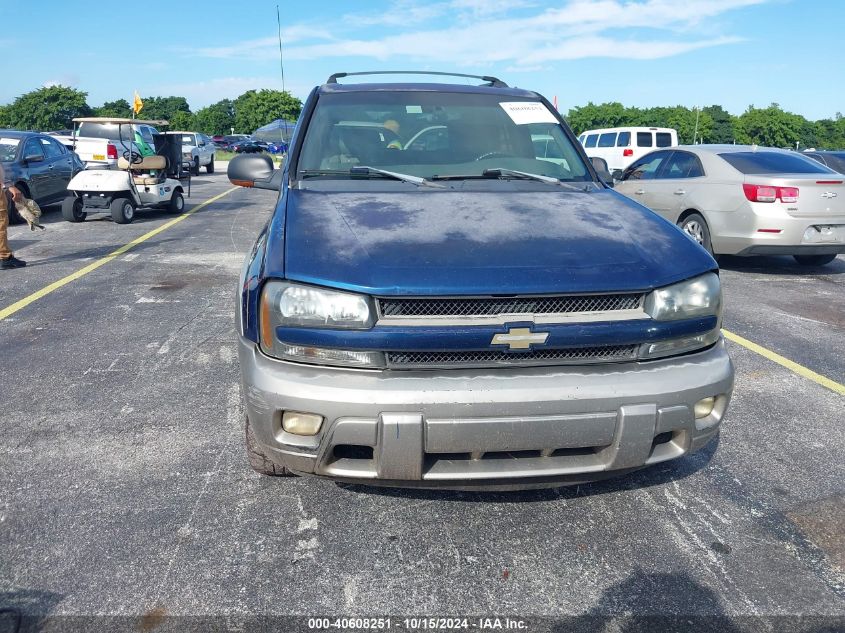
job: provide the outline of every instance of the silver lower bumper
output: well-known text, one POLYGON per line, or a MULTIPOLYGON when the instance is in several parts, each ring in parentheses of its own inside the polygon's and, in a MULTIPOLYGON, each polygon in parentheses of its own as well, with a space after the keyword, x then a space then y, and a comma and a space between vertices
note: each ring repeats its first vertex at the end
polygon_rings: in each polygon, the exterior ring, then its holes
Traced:
POLYGON ((274 360, 263 355, 251 341, 241 338, 239 350, 246 409, 257 440, 269 457, 296 472, 372 484, 455 488, 478 487, 533 487, 554 481, 587 481, 656 463, 699 450, 716 435, 732 392, 734 371, 722 340, 706 351, 673 359, 599 366, 433 371, 364 371, 310 366, 274 360), (318 436, 298 437, 282 430, 281 419, 284 410, 316 413, 326 418, 318 436), (712 395, 718 397, 712 414, 695 420, 693 404, 712 395))

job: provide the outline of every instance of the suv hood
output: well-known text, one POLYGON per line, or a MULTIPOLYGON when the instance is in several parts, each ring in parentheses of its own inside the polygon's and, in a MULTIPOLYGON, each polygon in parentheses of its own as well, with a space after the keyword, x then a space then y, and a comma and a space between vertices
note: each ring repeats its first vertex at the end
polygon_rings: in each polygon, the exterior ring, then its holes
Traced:
POLYGON ((501 191, 491 192, 417 189, 412 191, 380 192, 326 192, 294 189, 287 191, 284 247, 281 240, 272 240, 266 261, 265 275, 378 295, 468 295, 600 292, 645 290, 681 280, 717 268, 712 258, 680 230, 647 209, 608 189, 586 193, 563 191, 501 191))

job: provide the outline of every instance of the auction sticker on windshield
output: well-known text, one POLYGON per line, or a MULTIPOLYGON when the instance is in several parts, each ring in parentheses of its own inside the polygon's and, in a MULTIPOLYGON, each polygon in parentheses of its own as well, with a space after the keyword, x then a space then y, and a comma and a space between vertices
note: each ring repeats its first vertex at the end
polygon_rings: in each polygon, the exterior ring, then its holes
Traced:
POLYGON ((557 120, 553 113, 542 103, 538 102, 500 102, 500 105, 510 117, 515 124, 519 125, 535 123, 556 123, 557 120))

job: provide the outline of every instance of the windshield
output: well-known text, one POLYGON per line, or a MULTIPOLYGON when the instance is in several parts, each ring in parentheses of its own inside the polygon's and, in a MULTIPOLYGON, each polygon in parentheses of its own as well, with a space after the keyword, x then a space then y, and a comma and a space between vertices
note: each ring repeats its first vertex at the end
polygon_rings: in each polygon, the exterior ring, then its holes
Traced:
POLYGON ((321 96, 307 130, 298 164, 298 177, 348 178, 351 167, 361 165, 426 178, 457 176, 482 177, 486 169, 506 169, 547 176, 568 181, 590 181, 591 177, 584 162, 552 112, 538 100, 499 95, 421 91, 369 91, 357 93, 328 94, 321 96))
POLYGON ((98 138, 112 140, 130 140, 134 138, 134 134, 131 124, 125 123, 121 124, 111 123, 81 122, 79 128, 78 137, 98 138))
POLYGON ((184 134, 186 135, 181 135, 181 141, 183 145, 189 145, 193 146, 196 145, 196 141, 194 135, 188 134, 184 134))
POLYGON ((15 160, 15 158, 20 140, 16 138, 0 138, 0 162, 11 162, 15 160))

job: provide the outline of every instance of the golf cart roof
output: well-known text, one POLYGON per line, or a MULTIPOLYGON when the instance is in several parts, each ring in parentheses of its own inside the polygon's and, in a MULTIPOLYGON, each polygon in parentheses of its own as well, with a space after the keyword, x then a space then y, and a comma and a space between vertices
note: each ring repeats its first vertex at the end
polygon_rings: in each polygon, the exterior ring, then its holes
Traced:
POLYGON ((100 117, 79 117, 72 120, 77 123, 103 123, 126 124, 143 124, 155 126, 158 125, 169 125, 168 120, 146 120, 126 118, 100 117))

